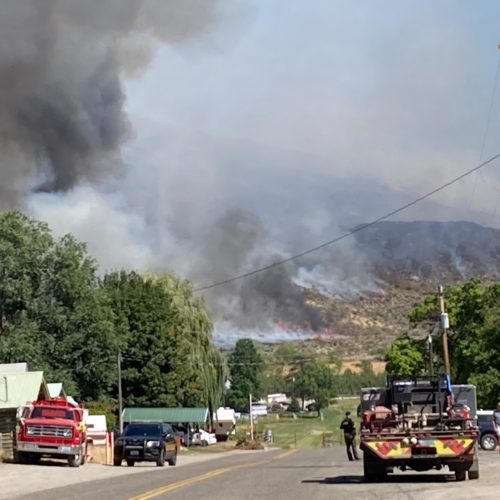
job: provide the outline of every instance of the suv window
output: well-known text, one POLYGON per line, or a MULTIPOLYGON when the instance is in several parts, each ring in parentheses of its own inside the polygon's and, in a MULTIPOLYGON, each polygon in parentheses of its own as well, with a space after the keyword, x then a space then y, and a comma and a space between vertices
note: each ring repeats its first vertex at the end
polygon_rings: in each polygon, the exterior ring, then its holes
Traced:
POLYGON ((159 436, 161 431, 161 426, 158 424, 136 424, 132 423, 126 426, 124 433, 125 436, 139 436, 152 437, 159 436))

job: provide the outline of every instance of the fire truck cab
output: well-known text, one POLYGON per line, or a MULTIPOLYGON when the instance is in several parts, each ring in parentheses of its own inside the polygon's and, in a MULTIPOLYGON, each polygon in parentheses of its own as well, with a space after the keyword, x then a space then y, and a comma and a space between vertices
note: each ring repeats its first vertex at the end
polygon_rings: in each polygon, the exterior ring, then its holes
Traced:
POLYGON ((66 459, 71 467, 78 467, 85 462, 86 444, 86 429, 83 421, 84 415, 84 408, 61 397, 35 401, 30 405, 22 408, 18 422, 18 427, 14 452, 15 461, 19 463, 37 463, 42 457, 61 458, 66 459))

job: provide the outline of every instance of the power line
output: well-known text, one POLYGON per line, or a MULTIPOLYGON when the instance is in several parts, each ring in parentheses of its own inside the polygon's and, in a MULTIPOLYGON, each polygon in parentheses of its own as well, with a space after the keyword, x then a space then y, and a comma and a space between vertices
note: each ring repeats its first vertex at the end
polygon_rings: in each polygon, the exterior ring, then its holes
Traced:
MULTIPOLYGON (((480 153, 478 161, 480 162, 482 161, 487 139, 489 132, 492 117, 492 113, 494 105, 498 82, 498 79, 500 71, 500 55, 499 55, 490 99, 485 128, 482 139, 480 153)), ((469 198, 467 205, 467 209, 471 208, 475 196, 478 179, 479 174, 474 178, 472 194, 469 198)), ((495 212, 496 214, 497 205, 495 208, 495 212)), ((497 48, 500 49, 500 44, 497 48)))
POLYGON ((334 244, 393 216, 404 211, 439 192, 447 188, 468 176, 480 170, 500 157, 500 152, 482 163, 434 189, 406 204, 367 223, 362 224, 347 232, 335 238, 303 251, 287 258, 279 260, 267 265, 239 275, 207 285, 196 288, 192 291, 195 293, 208 290, 247 278, 290 262, 334 244))

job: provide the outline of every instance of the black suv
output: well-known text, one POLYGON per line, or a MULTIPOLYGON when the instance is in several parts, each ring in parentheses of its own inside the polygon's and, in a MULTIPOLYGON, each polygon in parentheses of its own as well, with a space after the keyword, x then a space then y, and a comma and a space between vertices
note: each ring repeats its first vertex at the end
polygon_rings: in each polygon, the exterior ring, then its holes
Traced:
POLYGON ((479 410, 477 416, 478 425, 480 430, 480 434, 479 443, 482 449, 487 451, 491 451, 495 450, 498 443, 498 439, 495 430, 493 426, 493 410, 479 410))
POLYGON ((169 424, 158 422, 132 422, 127 425, 122 436, 116 439, 114 445, 114 466, 120 466, 125 458, 128 466, 133 466, 137 462, 148 461, 155 462, 159 466, 164 466, 166 461, 171 466, 175 466, 177 459, 177 442, 172 428, 169 424))

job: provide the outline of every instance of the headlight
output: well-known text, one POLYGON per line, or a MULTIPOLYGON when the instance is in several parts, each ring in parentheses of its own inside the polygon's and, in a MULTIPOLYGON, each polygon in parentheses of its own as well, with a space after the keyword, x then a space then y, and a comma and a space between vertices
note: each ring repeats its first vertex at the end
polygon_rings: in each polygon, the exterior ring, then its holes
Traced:
POLYGON ((72 436, 72 429, 70 428, 66 428, 68 429, 64 429, 63 433, 63 437, 68 438, 72 436))
POLYGON ((33 435, 35 433, 35 429, 31 427, 28 426, 26 430, 26 434, 29 435, 33 435))
POLYGON ((410 439, 407 437, 406 437, 402 439, 402 443, 404 446, 408 446, 410 442, 410 439))
POLYGON ((413 436, 413 437, 410 438, 410 442, 412 445, 416 445, 418 443, 418 439, 417 438, 413 436))
POLYGON ((147 441, 146 446, 148 448, 159 447, 161 445, 160 441, 147 441))

